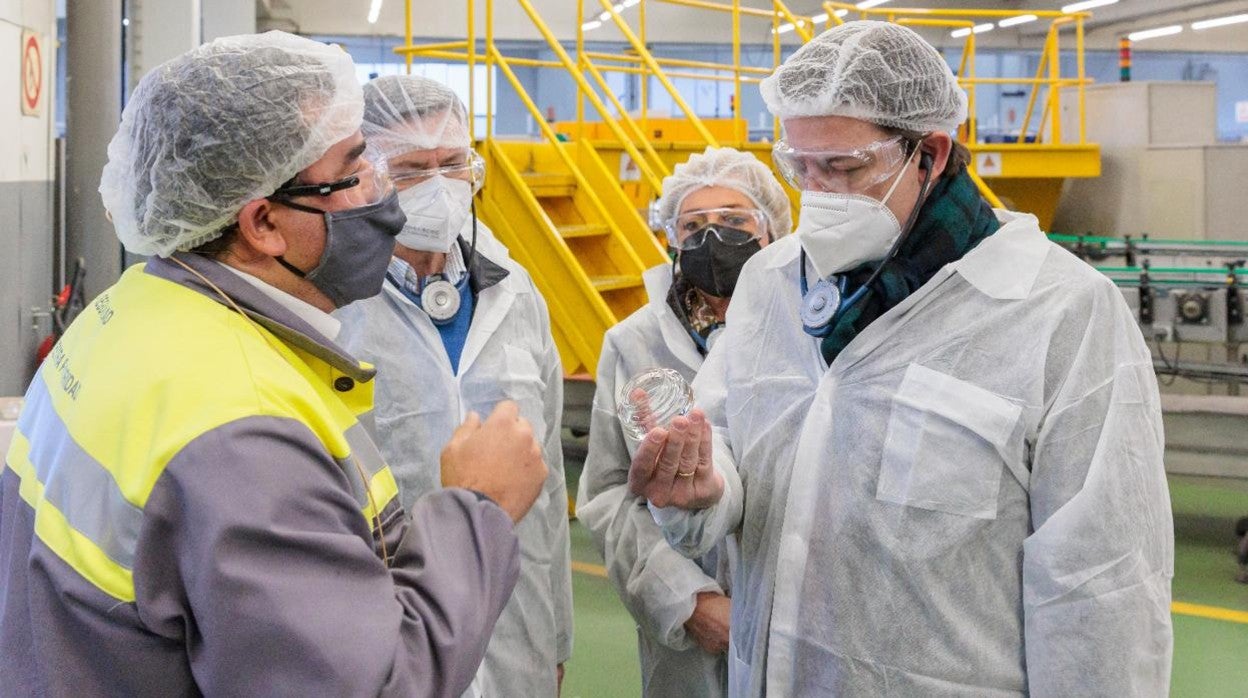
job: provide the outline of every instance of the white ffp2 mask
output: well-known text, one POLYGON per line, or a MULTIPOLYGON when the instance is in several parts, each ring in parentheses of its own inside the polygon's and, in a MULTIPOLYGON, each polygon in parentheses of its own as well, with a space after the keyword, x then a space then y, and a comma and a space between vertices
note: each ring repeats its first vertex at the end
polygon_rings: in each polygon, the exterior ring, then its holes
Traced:
POLYGON ((882 201, 863 195, 808 191, 803 191, 800 200, 800 218, 795 234, 819 276, 824 278, 847 271, 868 262, 883 260, 901 235, 901 226, 887 205, 918 148, 915 148, 882 201))
POLYGON ((399 193, 399 201, 408 221, 395 239, 398 243, 410 249, 422 251, 447 253, 458 237, 471 212, 472 187, 469 182, 437 175, 399 193))

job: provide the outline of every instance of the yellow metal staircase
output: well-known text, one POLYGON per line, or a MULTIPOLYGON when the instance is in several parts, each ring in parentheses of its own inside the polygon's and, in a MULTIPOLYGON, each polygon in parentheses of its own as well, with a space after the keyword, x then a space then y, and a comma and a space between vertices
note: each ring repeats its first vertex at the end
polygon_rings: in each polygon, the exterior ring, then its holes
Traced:
MULTIPOLYGON (((919 27, 967 30, 957 74, 971 101, 972 119, 958 135, 976 155, 971 171, 988 201, 1003 206, 993 190, 1007 194, 1015 206, 1039 214, 1043 226, 1052 216, 1064 178, 1100 175, 1099 147, 1085 141, 1083 125, 1083 28, 1087 13, 1031 12, 1034 17, 1051 22, 1035 78, 983 78, 975 76, 975 27, 978 22, 1022 16, 1020 11, 884 8, 862 10, 847 2, 823 2, 821 15, 805 16, 791 12, 782 0, 771 0, 768 7, 742 7, 740 0, 575 0, 577 30, 574 56, 555 36, 529 0, 501 0, 522 8, 554 59, 506 56, 494 39, 494 0, 467 0, 467 40, 413 45, 412 0, 407 1, 406 44, 394 49, 411 63, 414 58, 466 61, 470 75, 477 65, 487 69, 486 131, 476 142, 492 174, 479 196, 478 212, 516 259, 529 270, 550 308, 554 334, 567 374, 594 374, 604 332, 647 301, 641 275, 646 268, 668 261, 663 248, 641 213, 659 195, 662 179, 690 155, 708 146, 729 145, 753 153, 770 166, 770 143, 747 140, 747 123, 737 115, 723 120, 700 119, 673 82, 674 78, 732 82, 735 105, 740 105, 743 85, 757 85, 772 69, 742 61, 742 20, 770 23, 773 65, 782 62, 782 35, 791 32, 800 42, 810 41, 819 29, 843 22, 851 14, 919 27), (661 3, 731 16, 733 62, 720 64, 654 56, 646 37, 646 5, 661 3), (974 105, 978 85, 1020 85, 1030 88, 1030 98, 1018 143, 979 143, 974 105), (551 125, 515 74, 515 67, 554 69, 571 78, 577 87, 576 121, 551 125), (542 133, 540 139, 508 140, 493 135, 493 83, 496 75, 511 86, 542 133), (611 22, 623 38, 627 50, 616 55, 586 48, 585 26, 611 22), (610 88, 604 74, 611 71, 640 76, 640 113, 629 113, 610 88), (1061 88, 1078 88, 1078 138, 1061 132, 1061 88), (1064 28, 1075 31, 1077 75, 1062 75, 1058 34, 1064 28), (654 118, 647 114, 648 90, 666 90, 675 113, 654 118), (484 51, 477 45, 475 13, 483 3, 485 11, 484 51), (1036 111, 1041 125, 1035 143, 1025 141, 1036 111), (635 32, 621 12, 636 7, 640 27, 635 32), (587 104, 598 120, 587 120, 587 104)), ((780 137, 780 123, 774 120, 769 138, 780 137)), ((789 191, 796 211, 798 193, 789 191)))
POLYGON ((481 146, 492 180, 482 191, 478 212, 520 264, 531 272, 550 309, 556 343, 568 374, 593 374, 605 331, 647 301, 640 274, 648 267, 663 263, 665 257, 647 227, 589 143, 536 143, 490 139, 481 146))

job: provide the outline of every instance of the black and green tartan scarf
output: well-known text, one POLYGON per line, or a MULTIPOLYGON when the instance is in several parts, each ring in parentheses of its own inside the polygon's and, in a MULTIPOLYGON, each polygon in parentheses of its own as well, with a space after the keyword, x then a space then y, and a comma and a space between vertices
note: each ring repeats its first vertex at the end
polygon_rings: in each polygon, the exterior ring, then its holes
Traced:
MULTIPOLYGON (((990 206, 981 196, 975 183, 964 169, 955 176, 940 179, 924 203, 913 229, 898 252, 861 300, 839 318, 830 335, 822 340, 821 351, 829 365, 862 330, 925 284, 944 266, 960 259, 999 229, 1000 225, 990 206)), ((851 296, 872 274, 875 262, 850 270, 845 296, 851 296)))

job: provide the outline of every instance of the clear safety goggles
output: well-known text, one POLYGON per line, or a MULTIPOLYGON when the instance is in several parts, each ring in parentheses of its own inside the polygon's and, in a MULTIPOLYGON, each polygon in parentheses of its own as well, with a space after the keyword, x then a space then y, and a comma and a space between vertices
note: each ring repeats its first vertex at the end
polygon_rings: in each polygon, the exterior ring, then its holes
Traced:
POLYGON ((267 198, 279 201, 286 201, 302 197, 317 197, 321 199, 336 197, 340 203, 334 210, 366 206, 379 202, 389 195, 394 186, 385 158, 372 148, 367 148, 361 158, 361 166, 349 176, 331 182, 307 183, 296 177, 281 186, 267 198))
POLYGON ((396 184, 401 190, 438 176, 466 181, 472 183, 474 196, 482 188, 485 177, 485 164, 483 158, 470 148, 464 148, 462 157, 456 157, 455 162, 435 168, 423 169, 397 168, 390 174, 396 184))
POLYGON ((664 226, 671 246, 678 250, 690 250, 702 245, 709 230, 722 243, 729 245, 743 245, 766 236, 769 232, 766 215, 759 209, 727 208, 713 208, 686 212, 667 221, 664 226))
POLYGON ((846 150, 805 150, 794 148, 781 139, 773 147, 773 161, 783 178, 795 189, 801 191, 816 191, 847 194, 860 194, 896 175, 905 164, 908 151, 907 141, 902 135, 874 142, 861 148, 846 150))

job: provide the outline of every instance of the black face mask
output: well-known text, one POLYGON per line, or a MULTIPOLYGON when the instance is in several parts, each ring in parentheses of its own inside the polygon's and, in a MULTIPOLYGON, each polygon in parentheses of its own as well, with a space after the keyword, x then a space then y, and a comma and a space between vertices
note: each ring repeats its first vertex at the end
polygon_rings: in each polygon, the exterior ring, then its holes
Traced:
POLYGON ((702 239, 695 247, 680 251, 678 263, 683 277, 695 288, 712 296, 726 298, 732 296, 742 268, 748 259, 761 250, 761 244, 753 234, 742 230, 720 226, 708 226, 693 234, 690 239, 702 239))

